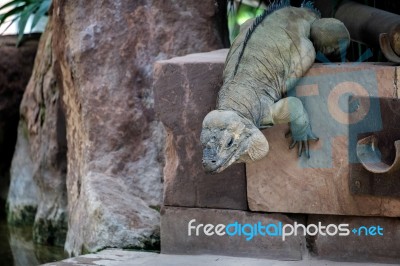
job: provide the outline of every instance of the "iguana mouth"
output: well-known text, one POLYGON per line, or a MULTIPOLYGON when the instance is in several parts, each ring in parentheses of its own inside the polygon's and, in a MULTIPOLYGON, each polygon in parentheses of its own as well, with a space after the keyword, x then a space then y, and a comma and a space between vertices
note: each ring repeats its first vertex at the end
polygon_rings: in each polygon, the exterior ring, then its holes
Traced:
POLYGON ((235 154, 235 152, 232 152, 230 156, 229 156, 221 163, 219 165, 215 170, 209 171, 210 174, 215 174, 219 173, 228 167, 230 165, 226 165, 232 158, 235 154))

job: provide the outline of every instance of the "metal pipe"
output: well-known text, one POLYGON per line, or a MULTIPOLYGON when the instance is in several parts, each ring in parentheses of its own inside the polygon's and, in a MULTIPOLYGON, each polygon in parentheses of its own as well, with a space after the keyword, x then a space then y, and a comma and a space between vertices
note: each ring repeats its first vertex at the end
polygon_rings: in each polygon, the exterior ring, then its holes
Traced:
POLYGON ((400 16, 396 14, 385 11, 350 1, 347 1, 340 5, 335 13, 334 17, 342 21, 349 31, 352 40, 363 43, 369 46, 375 47, 379 47, 387 58, 388 60, 400 63, 400 16))

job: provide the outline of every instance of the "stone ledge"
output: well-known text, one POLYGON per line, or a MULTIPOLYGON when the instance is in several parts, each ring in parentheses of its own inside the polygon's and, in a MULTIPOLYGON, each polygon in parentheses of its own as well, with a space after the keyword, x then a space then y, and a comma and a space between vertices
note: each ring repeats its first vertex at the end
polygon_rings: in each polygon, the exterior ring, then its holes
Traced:
POLYGON ((169 207, 164 207, 161 212, 161 252, 165 254, 188 254, 192 255, 207 254, 212 254, 243 257, 252 257, 285 260, 301 260, 303 251, 305 248, 305 236, 292 236, 284 241, 280 237, 262 236, 259 235, 247 241, 245 236, 230 236, 226 235, 220 236, 215 235, 209 236, 199 233, 199 236, 192 235, 188 236, 188 223, 193 219, 197 220, 192 225, 205 224, 223 224, 227 225, 236 221, 242 224, 254 224, 260 222, 264 225, 272 223, 293 224, 293 220, 284 215, 255 213, 235 210, 209 209, 169 207))
MULTIPOLYGON (((225 256, 209 255, 176 255, 151 253, 147 252, 132 251, 113 249, 107 249, 95 254, 89 254, 77 257, 67 259, 62 261, 45 264, 47 266, 61 266, 94 265, 115 266, 153 265, 174 266, 201 266, 205 265, 210 266, 244 266, 264 266, 268 265, 279 266, 318 266, 322 265, 327 266, 343 266, 343 262, 335 262, 323 260, 284 261, 280 261, 265 259, 243 258, 225 256)), ((382 266, 386 265, 388 266, 391 264, 375 264, 369 263, 368 266, 382 266)), ((347 266, 360 266, 360 263, 346 263, 347 266)))
MULTIPOLYGON (((220 87, 224 62, 227 50, 219 50, 207 53, 194 54, 156 62, 154 80, 155 108, 168 133, 167 146, 165 153, 166 165, 164 169, 164 205, 169 206, 212 208, 247 210, 247 203, 252 211, 271 212, 378 216, 400 216, 400 199, 352 194, 349 187, 348 138, 349 133, 344 125, 340 126, 343 132, 327 139, 323 132, 335 129, 336 124, 322 125, 325 121, 322 117, 322 110, 328 109, 326 100, 314 105, 318 109, 309 111, 310 119, 315 133, 321 137, 319 142, 311 145, 313 160, 320 160, 318 149, 332 158, 328 166, 301 167, 305 162, 297 158, 296 152, 288 150, 290 140, 283 137, 288 126, 277 126, 263 131, 270 143, 270 154, 262 160, 246 166, 247 183, 243 164, 234 165, 220 174, 213 176, 205 174, 201 165, 202 150, 199 139, 202 121, 207 112, 214 109, 218 91, 220 87)), ((399 93, 395 81, 397 69, 390 64, 362 63, 342 63, 340 64, 315 64, 307 73, 293 93, 303 101, 307 110, 313 103, 313 96, 327 97, 330 91, 338 89, 338 85, 349 92, 355 91, 354 83, 360 84, 362 89, 366 89, 370 96, 391 97, 399 93)))
POLYGON ((383 228, 382 232, 383 236, 378 235, 372 236, 365 236, 364 228, 360 231, 361 237, 351 232, 349 236, 327 236, 317 235, 311 242, 311 251, 314 258, 338 261, 375 262, 400 264, 400 241, 400 221, 396 218, 372 217, 359 217, 337 216, 315 215, 310 215, 308 219, 308 223, 317 224, 320 222, 325 225, 332 224, 338 225, 341 224, 349 224, 350 230, 364 226, 368 228, 371 226, 379 226, 383 228))

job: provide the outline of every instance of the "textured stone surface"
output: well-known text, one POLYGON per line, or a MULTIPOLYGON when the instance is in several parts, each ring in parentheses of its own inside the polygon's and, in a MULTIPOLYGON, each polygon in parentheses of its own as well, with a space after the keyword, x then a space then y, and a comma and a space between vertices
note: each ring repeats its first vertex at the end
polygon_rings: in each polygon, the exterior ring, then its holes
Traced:
POLYGON ((24 94, 20 109, 21 113, 18 132, 18 141, 12 164, 11 173, 12 183, 10 187, 10 196, 8 200, 8 219, 10 223, 15 224, 26 222, 25 217, 18 213, 21 211, 14 201, 29 201, 37 198, 37 211, 33 212, 33 206, 30 207, 31 213, 35 215, 33 235, 36 242, 64 246, 67 227, 66 165, 66 144, 65 121, 61 105, 59 87, 55 79, 54 66, 55 59, 52 52, 52 24, 51 19, 39 43, 38 53, 31 78, 24 94), (34 191, 36 186, 36 196, 34 191))
MULTIPOLYGON (((266 259, 243 258, 225 256, 209 255, 175 255, 133 251, 120 250, 116 249, 107 249, 95 254, 89 254, 77 257, 67 259, 62 261, 45 264, 47 266, 64 266, 85 265, 89 265, 120 266, 149 265, 176 266, 201 266, 205 265, 210 266, 244 266, 242 265, 251 266, 322 266, 320 265, 329 266, 360 266, 360 263, 350 263, 336 262, 324 260, 313 260, 291 261, 281 261, 266 259)), ((376 266, 393 265, 391 264, 382 264, 368 263, 369 266, 376 266)))
POLYGON ((308 219, 308 223, 317 224, 320 222, 325 225, 332 224, 338 225, 341 224, 349 224, 349 229, 352 230, 355 228, 359 230, 355 235, 352 231, 349 236, 326 236, 318 235, 310 239, 311 254, 319 259, 324 259, 340 261, 375 262, 400 264, 400 256, 399 252, 400 246, 400 221, 396 218, 372 217, 358 217, 334 216, 310 215, 308 219), (379 235, 377 230, 370 231, 376 236, 365 234, 365 229, 358 229, 363 226, 367 228, 381 226, 383 235, 379 235))
POLYGON ((188 235, 188 223, 193 219, 197 220, 192 225, 204 224, 212 224, 215 226, 219 224, 227 225, 236 221, 242 225, 247 223, 253 225, 259 222, 263 225, 272 224, 278 225, 279 221, 283 225, 295 222, 284 215, 276 214, 264 214, 233 210, 211 209, 191 208, 169 207, 163 207, 161 218, 161 252, 167 254, 213 254, 233 256, 255 257, 288 260, 302 260, 302 252, 305 247, 305 237, 300 235, 288 237, 283 242, 281 237, 262 236, 258 235, 250 240, 246 240, 246 236, 241 235, 229 236, 226 234, 222 236, 215 235, 207 236, 200 229, 199 233, 196 237, 196 230, 192 230, 191 236, 188 235))
POLYGON ((155 121, 153 105, 152 78, 152 65, 155 60, 200 51, 209 51, 222 47, 214 23, 215 10, 214 1, 210 0, 199 2, 194 0, 188 1, 119 1, 54 1, 55 37, 53 44, 58 62, 58 80, 62 83, 63 97, 66 112, 68 151, 68 173, 67 180, 69 215, 68 233, 65 248, 69 253, 78 254, 84 251, 95 251, 106 247, 157 248, 159 241, 159 214, 158 210, 162 200, 162 178, 163 160, 162 152, 165 134, 160 123, 155 121))
POLYGON ((208 53, 192 54, 187 56, 174 58, 169 60, 159 61, 155 64, 154 84, 155 88, 155 108, 168 133, 167 142, 165 152, 166 164, 164 170, 165 191, 164 196, 164 205, 179 206, 239 209, 247 209, 244 164, 235 165, 220 174, 212 175, 205 173, 201 164, 202 150, 200 139, 202 120, 209 111, 215 108, 217 94, 222 81, 222 72, 227 50, 219 50, 208 53))
MULTIPOLYGON (((4 204, 6 199, 10 181, 9 176, 9 171, 16 142, 17 129, 19 117, 19 106, 26 86, 32 71, 34 59, 36 54, 39 36, 36 36, 22 44, 20 47, 16 47, 17 36, 1 36, 0 39, 0 152, 0 204, 4 204)), ((4 210, 0 208, 1 213, 4 210)))
POLYGON ((357 133, 380 131, 379 108, 372 101, 367 104, 355 102, 356 110, 349 115, 338 107, 340 101, 347 103, 345 99, 339 98, 348 92, 358 95, 365 94, 370 96, 387 97, 397 97, 398 91, 396 77, 397 67, 385 66, 366 63, 360 64, 325 65, 317 64, 306 74, 308 78, 293 92, 304 101, 306 109, 314 109, 309 112, 313 130, 320 138, 319 142, 311 144, 311 159, 307 160, 304 155, 299 161, 296 150, 289 151, 290 139, 286 139, 284 135, 287 130, 287 126, 278 126, 263 131, 270 144, 270 151, 267 157, 259 161, 246 166, 247 176, 247 191, 249 208, 254 211, 357 215, 378 216, 400 216, 400 198, 379 197, 364 195, 354 195, 349 192, 349 164, 354 158, 354 138, 358 130, 364 126, 368 129, 357 133), (364 117, 364 110, 369 110, 364 117))

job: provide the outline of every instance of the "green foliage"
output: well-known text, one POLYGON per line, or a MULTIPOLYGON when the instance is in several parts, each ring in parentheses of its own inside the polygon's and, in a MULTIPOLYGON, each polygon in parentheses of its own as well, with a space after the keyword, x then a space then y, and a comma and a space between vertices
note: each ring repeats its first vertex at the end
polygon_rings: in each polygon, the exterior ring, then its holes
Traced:
POLYGON ((34 28, 42 17, 46 16, 48 11, 51 4, 51 0, 13 0, 8 3, 0 7, 0 25, 7 23, 9 23, 8 27, 15 22, 18 21, 18 44, 20 43, 23 37, 24 32, 29 18, 33 15, 32 25, 30 31, 34 28), (11 19, 11 21, 9 20, 6 19, 11 19))
POLYGON ((240 25, 242 24, 249 19, 251 19, 261 14, 263 14, 262 13, 264 9, 260 7, 255 7, 247 5, 243 3, 240 3, 238 8, 235 10, 231 9, 228 15, 228 26, 230 34, 230 39, 231 43, 232 43, 234 39, 238 34, 240 25))
POLYGON ((241 5, 237 15, 237 22, 240 26, 242 24, 249 19, 251 19, 259 15, 261 15, 264 9, 260 8, 257 8, 246 5, 241 5))

